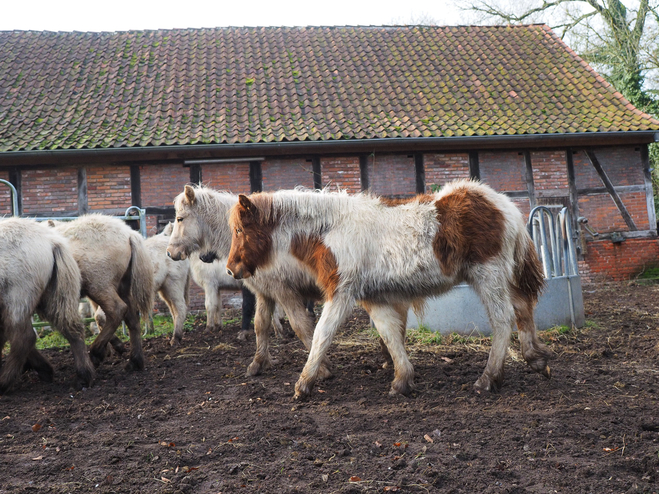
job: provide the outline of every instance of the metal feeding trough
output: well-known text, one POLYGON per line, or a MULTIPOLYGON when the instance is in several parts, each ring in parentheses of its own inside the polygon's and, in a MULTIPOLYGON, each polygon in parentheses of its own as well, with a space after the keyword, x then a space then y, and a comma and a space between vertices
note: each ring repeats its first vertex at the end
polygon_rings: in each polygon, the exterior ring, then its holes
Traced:
MULTIPOLYGON (((536 308, 534 318, 538 331, 561 325, 579 327, 585 324, 584 310, 581 283, 576 260, 576 253, 567 208, 563 208, 555 215, 549 207, 539 206, 531 211, 527 225, 543 265, 546 285, 536 308)), ((413 328, 423 327, 446 334, 457 333, 465 335, 474 334, 491 335, 491 328, 484 306, 475 292, 469 285, 458 285, 444 295, 428 299, 424 314, 419 317, 411 310, 408 315, 408 327, 413 328)))

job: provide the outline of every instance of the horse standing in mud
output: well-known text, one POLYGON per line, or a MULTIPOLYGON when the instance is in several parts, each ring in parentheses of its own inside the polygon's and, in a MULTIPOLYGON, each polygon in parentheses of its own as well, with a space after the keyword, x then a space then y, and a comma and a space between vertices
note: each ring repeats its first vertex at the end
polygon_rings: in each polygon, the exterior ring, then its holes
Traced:
MULTIPOLYGON (((256 312, 254 325, 257 349, 252 363, 248 366, 247 375, 254 376, 271 367, 273 362, 269 353, 269 342, 271 326, 277 303, 281 306, 288 316, 291 327, 308 350, 312 346, 313 322, 306 309, 305 300, 322 300, 322 294, 315 281, 304 265, 293 257, 279 266, 281 272, 274 272, 267 275, 258 275, 243 281, 245 285, 256 297, 256 312), (287 282, 282 284, 280 280, 284 277, 284 272, 288 274, 287 282)), ((225 266, 231 245, 231 233, 228 222, 229 210, 238 202, 238 196, 201 186, 194 187, 187 185, 182 193, 175 198, 176 220, 167 252, 175 260, 188 258, 192 253, 201 252, 208 262, 217 257, 225 266)), ((322 379, 332 375, 326 357, 319 365, 318 378, 322 379)))
POLYGON ((100 332, 90 347, 90 358, 97 367, 105 357, 108 342, 120 353, 124 352, 123 345, 114 335, 122 320, 126 322, 130 336, 130 355, 126 370, 141 370, 145 367, 142 347, 140 321, 140 314, 146 318, 153 309, 154 281, 153 266, 141 235, 133 230, 119 219, 99 214, 87 214, 69 222, 48 222, 51 226, 68 238, 72 253, 80 269, 82 278, 81 293, 102 309, 102 314, 96 311, 100 332))
POLYGON ((520 212, 507 197, 476 181, 460 180, 448 184, 437 194, 418 196, 408 201, 392 201, 366 194, 350 196, 345 193, 286 191, 239 196, 239 202, 231 211, 232 244, 227 265, 228 272, 238 279, 275 274, 284 259, 296 259, 307 267, 323 290, 326 302, 315 331, 308 359, 294 390, 297 399, 308 396, 318 376, 318 369, 338 328, 358 302, 367 310, 393 358, 395 370, 391 393, 409 394, 413 387, 414 372, 404 347, 407 311, 410 304, 421 307, 426 297, 440 295, 464 280, 472 286, 484 304, 493 329, 492 346, 485 370, 474 386, 477 391, 498 390, 503 383, 505 359, 513 326, 517 323, 523 356, 533 370, 549 377, 549 349, 537 339, 533 315, 538 296, 544 282, 540 263, 520 212))
POLYGON ((84 341, 84 326, 78 311, 80 288, 80 271, 70 251, 67 240, 60 234, 32 220, 17 218, 0 220, 0 326, 0 353, 8 340, 12 346, 0 373, 0 395, 8 391, 25 367, 36 370, 41 380, 53 382, 53 367, 35 348, 36 336, 32 326, 31 317, 35 312, 48 321, 69 341, 74 358, 78 384, 84 386, 90 386, 94 376, 94 368, 88 356, 84 341))

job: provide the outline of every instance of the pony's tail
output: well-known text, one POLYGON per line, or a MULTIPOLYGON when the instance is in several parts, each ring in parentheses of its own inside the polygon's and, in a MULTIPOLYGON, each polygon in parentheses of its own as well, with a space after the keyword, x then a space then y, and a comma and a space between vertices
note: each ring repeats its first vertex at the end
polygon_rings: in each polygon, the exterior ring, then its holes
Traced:
POLYGON ((81 274, 77 263, 66 244, 55 241, 53 245, 53 266, 51 278, 41 298, 40 307, 47 319, 58 329, 66 329, 67 325, 74 321, 80 320, 80 328, 84 330, 78 310, 81 286, 81 274))
POLYGON ((130 283, 129 294, 135 308, 139 311, 142 318, 148 320, 153 308, 154 300, 154 294, 153 265, 151 259, 141 236, 135 232, 131 232, 129 240, 131 249, 130 274, 130 283))
POLYGON ((515 283, 520 292, 528 299, 536 302, 545 285, 542 265, 540 261, 534 244, 525 229, 519 236, 515 250, 515 262, 516 266, 515 279, 515 283))

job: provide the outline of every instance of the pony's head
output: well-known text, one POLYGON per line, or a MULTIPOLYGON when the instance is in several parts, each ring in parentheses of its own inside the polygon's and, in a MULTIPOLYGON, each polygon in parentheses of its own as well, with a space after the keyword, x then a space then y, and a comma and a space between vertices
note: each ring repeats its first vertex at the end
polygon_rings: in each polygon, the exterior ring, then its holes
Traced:
POLYGON ((272 256, 272 248, 273 244, 272 235, 275 223, 272 217, 272 195, 265 193, 252 194, 251 198, 240 194, 238 202, 231 210, 229 220, 232 233, 232 241, 227 263, 227 273, 237 279, 248 278, 254 274, 257 269, 268 264, 272 256))
POLYGON ((202 229, 198 212, 198 203, 194 186, 186 185, 184 191, 175 198, 174 202, 176 214, 176 219, 172 229, 169 243, 167 249, 167 255, 174 260, 185 260, 192 252, 200 250, 200 244, 202 240, 202 229))

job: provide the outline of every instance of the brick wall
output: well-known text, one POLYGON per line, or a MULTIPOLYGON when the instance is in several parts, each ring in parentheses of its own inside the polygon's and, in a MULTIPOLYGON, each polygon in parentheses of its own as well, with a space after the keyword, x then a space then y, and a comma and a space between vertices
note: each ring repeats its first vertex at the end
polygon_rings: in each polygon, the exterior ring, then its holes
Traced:
POLYGON ((496 190, 509 192, 516 191, 527 191, 526 174, 526 167, 523 154, 516 152, 479 152, 479 164, 481 180, 491 186, 496 190))
POLYGON ((647 267, 657 266, 659 258, 659 239, 628 239, 621 243, 615 244, 609 240, 594 241, 588 242, 588 253, 584 260, 579 262, 580 273, 584 282, 595 282, 607 280, 614 280, 618 281, 632 279, 638 275, 647 267))
POLYGON ((470 174, 469 169, 469 158, 467 153, 453 154, 437 153, 435 154, 428 154, 424 155, 424 168, 426 191, 430 192, 433 184, 442 186, 448 182, 458 179, 464 179, 469 178, 470 174))
MULTIPOLYGON (((10 188, 3 184, 0 184, 0 215, 9 215, 12 213, 12 209, 11 202, 12 204, 10 188)), ((0 179, 9 181, 9 173, 4 171, 0 171, 0 179)))
POLYGON ((416 194, 416 180, 414 159, 412 155, 383 155, 369 156, 367 162, 369 182, 369 188, 372 193, 388 196, 410 196, 416 194))
POLYGON ((93 166, 87 168, 88 207, 90 211, 99 210, 108 210, 120 208, 127 208, 132 205, 130 167, 128 166, 93 166))
POLYGON ((77 183, 78 171, 74 168, 45 169, 23 170, 21 178, 23 214, 39 214, 50 215, 54 213, 61 215, 78 215, 78 188, 77 183))
POLYGON ((249 162, 239 162, 235 163, 227 163, 202 165, 202 181, 204 185, 215 189, 234 193, 235 194, 247 194, 251 193, 249 171, 249 162))
POLYGON ((349 193, 359 193, 362 189, 359 157, 344 157, 342 158, 327 158, 321 159, 321 180, 323 188, 329 186, 330 190, 334 191, 339 189, 345 190, 349 193))
POLYGON ((174 199, 179 193, 183 192, 184 186, 190 182, 190 169, 179 164, 172 165, 168 164, 166 165, 152 165, 140 167, 140 187, 142 207, 162 207, 173 206, 174 199))
POLYGON ((262 161, 263 191, 273 191, 281 189, 292 189, 299 185, 312 189, 314 185, 312 162, 304 159, 278 160, 273 160, 262 161))

